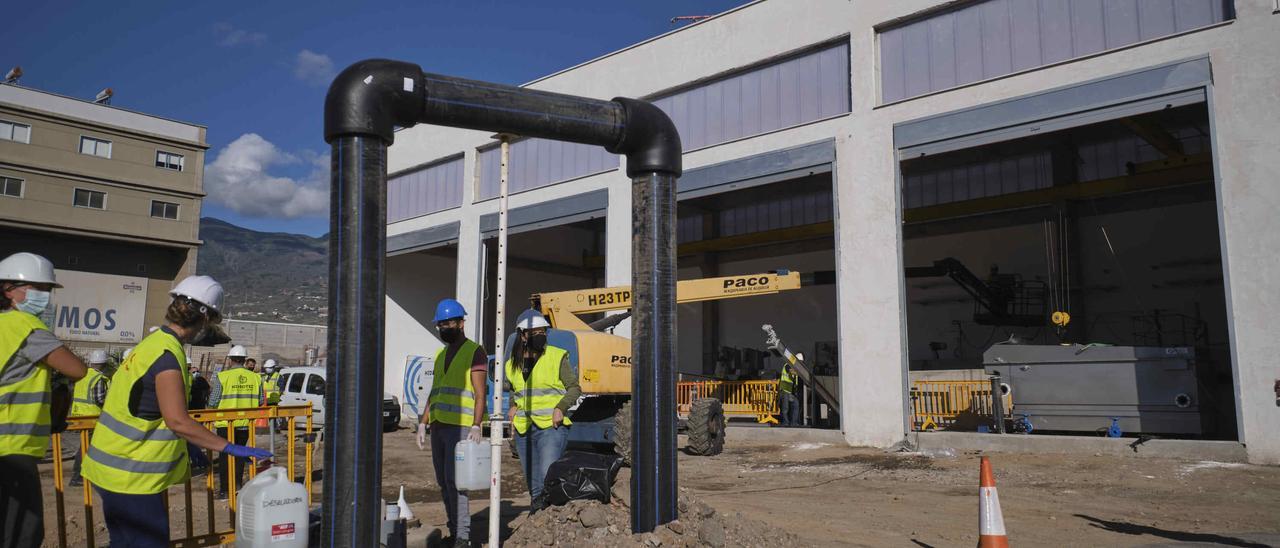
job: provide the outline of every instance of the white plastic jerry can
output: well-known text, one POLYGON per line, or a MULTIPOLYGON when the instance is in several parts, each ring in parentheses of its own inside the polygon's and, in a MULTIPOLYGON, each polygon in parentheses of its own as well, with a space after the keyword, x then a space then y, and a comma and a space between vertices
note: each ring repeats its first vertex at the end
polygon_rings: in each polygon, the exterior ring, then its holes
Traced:
POLYGON ((457 443, 454 456, 455 463, 455 482, 458 490, 484 490, 490 488, 491 458, 490 445, 488 441, 474 442, 464 439, 457 443))
POLYGON ((237 498, 236 531, 236 547, 306 548, 308 542, 309 515, 306 489, 303 485, 291 481, 286 470, 281 467, 273 467, 259 474, 242 488, 237 498))

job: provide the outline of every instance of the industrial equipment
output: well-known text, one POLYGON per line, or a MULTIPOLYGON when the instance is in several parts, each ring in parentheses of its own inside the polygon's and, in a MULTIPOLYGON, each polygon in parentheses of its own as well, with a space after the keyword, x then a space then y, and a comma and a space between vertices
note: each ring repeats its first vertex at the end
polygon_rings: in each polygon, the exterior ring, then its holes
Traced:
MULTIPOLYGON (((1024 280, 1019 274, 1001 274, 994 265, 987 280, 982 280, 955 258, 944 258, 927 267, 905 267, 905 278, 934 277, 948 276, 975 299, 974 321, 980 325, 1038 327, 1046 324, 1046 283, 1036 280, 1024 280)), ((1063 318, 1063 326, 1069 320, 1063 318)))
MULTIPOLYGON (((587 324, 580 315, 630 310, 633 295, 630 286, 609 287, 542 293, 531 296, 532 306, 543 314, 553 326, 548 332, 548 343, 566 349, 571 363, 577 369, 584 397, 574 413, 570 441, 582 443, 612 444, 620 456, 630 459, 631 422, 630 417, 632 349, 631 339, 605 332, 629 316, 626 311, 587 324)), ((825 282, 829 277, 821 273, 807 274, 780 270, 775 272, 678 281, 676 291, 676 303, 686 303, 768 295, 825 282)), ((687 423, 691 436, 715 437, 714 429, 723 427, 719 401, 705 398, 693 402, 687 423)), ((698 444, 718 454, 722 444, 698 444)))
POLYGON ((784 358, 797 374, 801 381, 817 392, 820 397, 829 405, 837 415, 840 411, 839 399, 833 394, 821 383, 817 382, 808 364, 798 355, 790 351, 778 336, 772 325, 764 324, 761 329, 767 334, 766 344, 779 355, 784 358))
POLYGON ((1024 414, 1035 431, 1099 433, 1109 431, 1115 418, 1121 431, 1128 433, 1198 435, 1202 433, 1194 349, 1187 347, 1114 346, 1094 344, 1051 345, 995 344, 984 353, 984 368, 988 374, 997 375, 1008 385, 1016 413, 1024 414))

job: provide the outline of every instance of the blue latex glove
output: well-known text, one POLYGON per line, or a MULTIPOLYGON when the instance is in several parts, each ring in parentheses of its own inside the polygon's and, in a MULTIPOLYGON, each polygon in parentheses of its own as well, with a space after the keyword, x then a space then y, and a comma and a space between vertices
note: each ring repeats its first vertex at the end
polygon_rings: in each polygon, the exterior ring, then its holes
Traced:
POLYGON ((270 459, 272 456, 271 452, 267 450, 258 448, 235 444, 228 442, 221 452, 239 458, 270 459))

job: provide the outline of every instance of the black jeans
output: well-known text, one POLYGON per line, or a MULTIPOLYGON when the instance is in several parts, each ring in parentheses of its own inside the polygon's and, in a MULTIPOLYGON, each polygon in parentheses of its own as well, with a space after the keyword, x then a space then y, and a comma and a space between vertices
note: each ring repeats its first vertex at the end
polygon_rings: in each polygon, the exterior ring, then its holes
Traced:
POLYGON ((38 548, 42 544, 44 535, 42 493, 42 487, 37 467, 39 458, 25 455, 0 455, 0 521, 0 548, 38 548))
MULTIPOLYGON (((220 453, 215 464, 219 477, 219 484, 220 492, 229 492, 228 477, 231 472, 228 460, 228 454, 220 453)), ((245 469, 251 459, 245 458, 235 458, 235 476, 237 489, 243 484, 245 469)), ((233 443, 240 445, 246 445, 250 434, 249 427, 234 427, 233 443)), ((217 435, 223 439, 227 439, 227 427, 217 427, 217 435)))

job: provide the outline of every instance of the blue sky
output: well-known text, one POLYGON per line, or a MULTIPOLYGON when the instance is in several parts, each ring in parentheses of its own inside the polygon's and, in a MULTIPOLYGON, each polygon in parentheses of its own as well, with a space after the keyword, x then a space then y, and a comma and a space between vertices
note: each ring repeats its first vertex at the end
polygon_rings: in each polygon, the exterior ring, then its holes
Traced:
POLYGON ((205 214, 259 230, 321 234, 327 231, 327 147, 322 138, 322 104, 327 84, 333 73, 361 58, 384 57, 417 62, 427 71, 512 84, 519 84, 671 30, 671 16, 720 13, 747 0, 505 0, 424 0, 416 2, 259 1, 255 2, 29 2, 6 9, 5 45, 0 51, 0 71, 19 64, 25 71, 22 85, 89 99, 105 86, 115 89, 114 105, 208 126, 205 214))

